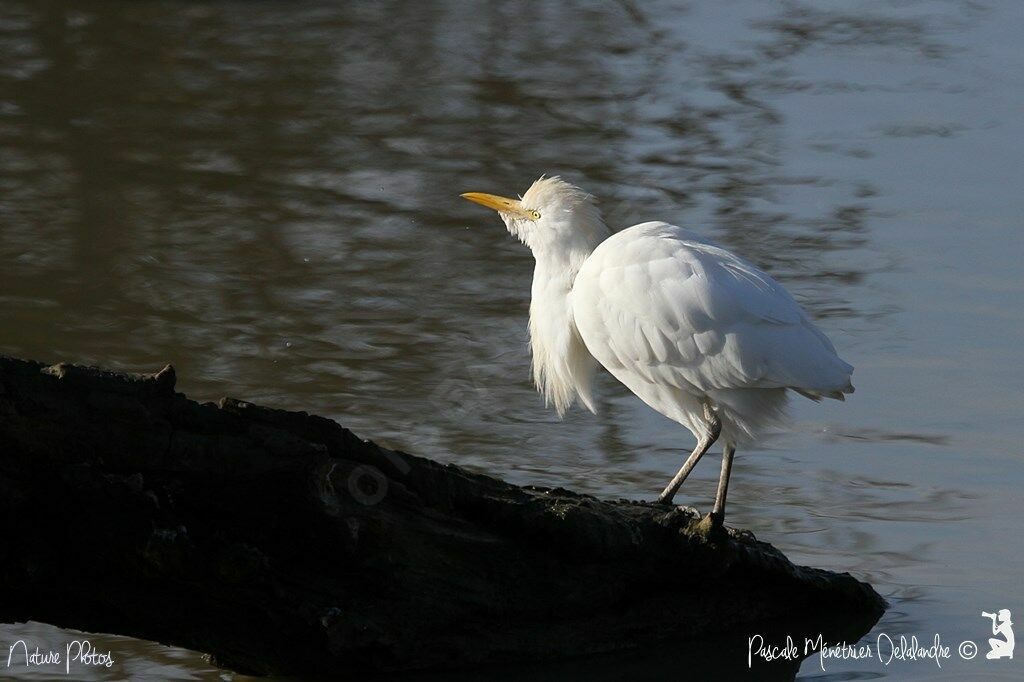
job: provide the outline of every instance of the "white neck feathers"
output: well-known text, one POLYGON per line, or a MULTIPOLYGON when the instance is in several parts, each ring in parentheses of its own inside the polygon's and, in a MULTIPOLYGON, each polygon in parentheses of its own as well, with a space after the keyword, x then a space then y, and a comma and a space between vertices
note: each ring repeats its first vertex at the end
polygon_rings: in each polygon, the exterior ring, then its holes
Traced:
POLYGON ((534 383, 544 397, 546 405, 553 406, 561 417, 578 396, 589 411, 595 412, 591 388, 596 362, 585 346, 577 331, 572 316, 571 297, 572 283, 587 257, 583 255, 569 259, 543 257, 538 254, 533 280, 529 328, 534 383))

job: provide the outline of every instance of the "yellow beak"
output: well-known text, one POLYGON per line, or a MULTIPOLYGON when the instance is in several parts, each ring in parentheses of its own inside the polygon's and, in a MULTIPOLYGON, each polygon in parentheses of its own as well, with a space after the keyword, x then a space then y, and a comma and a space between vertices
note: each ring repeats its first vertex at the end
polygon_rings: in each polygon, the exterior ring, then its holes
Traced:
POLYGON ((521 202, 518 200, 491 194, 472 192, 460 194, 465 199, 492 209, 496 211, 518 217, 533 219, 533 214, 522 206, 521 202))

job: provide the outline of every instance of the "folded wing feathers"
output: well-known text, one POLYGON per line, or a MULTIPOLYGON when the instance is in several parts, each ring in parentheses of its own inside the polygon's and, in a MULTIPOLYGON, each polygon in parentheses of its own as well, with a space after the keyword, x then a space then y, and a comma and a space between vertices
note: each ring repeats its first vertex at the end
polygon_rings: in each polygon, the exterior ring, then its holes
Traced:
POLYGON ((713 244, 687 239, 674 239, 670 230, 684 231, 669 226, 664 234, 637 237, 631 247, 644 247, 602 254, 596 307, 608 333, 604 335, 619 363, 650 381, 683 387, 688 384, 701 390, 733 388, 789 388, 815 401, 825 397, 844 400, 843 394, 854 391, 848 379, 853 368, 836 356, 830 340, 812 324, 792 297, 766 273, 713 244), (654 258, 629 258, 629 252, 655 254, 654 258))

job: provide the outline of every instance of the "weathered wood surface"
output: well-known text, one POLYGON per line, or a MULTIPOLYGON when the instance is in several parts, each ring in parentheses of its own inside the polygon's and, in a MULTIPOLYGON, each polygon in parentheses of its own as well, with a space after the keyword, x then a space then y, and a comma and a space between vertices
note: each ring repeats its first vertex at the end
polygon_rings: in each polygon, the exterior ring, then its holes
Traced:
POLYGON ((601 500, 560 489, 523 488, 453 466, 378 447, 325 418, 232 400, 200 404, 175 391, 174 369, 133 377, 92 368, 43 364, 0 356, 0 515, 7 520, 4 543, 0 543, 0 623, 31 619, 84 630, 131 635, 208 652, 223 666, 254 673, 357 676, 370 672, 540 659, 619 650, 717 633, 779 617, 832 629, 845 620, 869 628, 885 604, 872 588, 848 575, 795 566, 778 551, 741 530, 710 538, 697 516, 686 509, 601 500))

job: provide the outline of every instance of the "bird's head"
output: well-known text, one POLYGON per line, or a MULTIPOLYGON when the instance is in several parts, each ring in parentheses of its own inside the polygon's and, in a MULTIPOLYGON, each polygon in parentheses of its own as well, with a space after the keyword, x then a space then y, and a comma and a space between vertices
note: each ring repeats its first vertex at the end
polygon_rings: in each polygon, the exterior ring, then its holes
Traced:
POLYGON ((598 209, 594 197, 577 187, 556 176, 540 178, 518 199, 476 192, 463 193, 461 197, 497 211, 510 233, 518 238, 538 256, 542 254, 583 251, 588 254, 609 234, 598 209))

